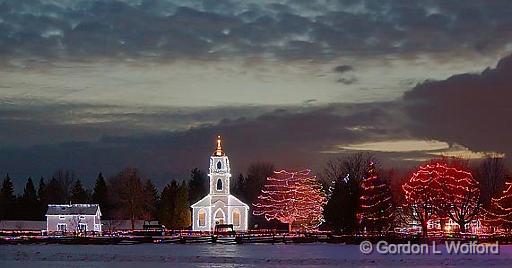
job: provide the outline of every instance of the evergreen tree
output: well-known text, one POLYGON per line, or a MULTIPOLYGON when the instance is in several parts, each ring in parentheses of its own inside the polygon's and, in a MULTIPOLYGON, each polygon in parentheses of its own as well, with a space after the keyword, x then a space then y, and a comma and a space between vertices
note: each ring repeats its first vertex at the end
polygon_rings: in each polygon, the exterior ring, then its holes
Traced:
POLYGON ((32 179, 29 177, 25 186, 23 195, 20 200, 19 207, 19 211, 20 219, 25 220, 36 220, 40 219, 40 205, 34 185, 32 179))
POLYGON ((2 187, 0 190, 0 220, 11 220, 15 218, 16 210, 15 205, 16 207, 16 197, 14 194, 14 187, 11 179, 8 174, 7 174, 2 183, 2 187))
POLYGON ((102 174, 103 173, 99 173, 98 177, 97 177, 93 191, 93 193, 91 198, 93 203, 98 204, 99 204, 101 212, 102 212, 104 218, 110 218, 110 206, 108 202, 108 190, 106 182, 102 174))
POLYGON ((324 179, 332 184, 328 193, 329 198, 325 208, 324 213, 326 224, 336 232, 350 233, 355 232, 358 226, 357 213, 361 190, 360 184, 366 174, 369 163, 373 161, 374 155, 362 153, 355 153, 342 158, 333 159, 328 162, 323 174, 324 179))
POLYGON ((512 180, 509 179, 509 181, 505 182, 505 190, 495 198, 492 198, 489 207, 483 209, 483 224, 493 227, 500 227, 508 230, 512 229, 512 180))
POLYGON ((158 213, 158 218, 161 224, 165 225, 166 227, 171 229, 176 227, 175 221, 176 217, 175 213, 176 209, 176 203, 178 188, 177 182, 174 180, 165 186, 161 194, 160 203, 158 213))
POLYGON ((391 191, 387 183, 378 177, 374 162, 370 162, 367 174, 363 179, 361 185, 361 193, 358 217, 360 221, 361 227, 368 231, 382 231, 387 230, 390 226, 391 221, 392 223, 393 209, 391 191))
POLYGON ((246 184, 246 179, 242 173, 240 173, 236 180, 234 182, 231 187, 232 187, 231 191, 233 195, 238 197, 243 196, 243 195, 246 190, 245 188, 246 184))
POLYGON ((45 181, 43 177, 41 177, 39 183, 38 188, 38 192, 37 194, 39 198, 39 219, 44 219, 45 214, 46 214, 48 202, 47 191, 47 187, 45 181))
POLYGON ((328 225, 336 232, 350 233, 354 231, 357 226, 357 220, 356 216, 357 210, 357 205, 359 197, 359 186, 355 180, 350 180, 349 177, 345 177, 336 180, 327 203, 324 209, 324 217, 328 225))
POLYGON ((187 184, 184 180, 178 189, 176 200, 175 215, 176 218, 175 223, 175 228, 180 229, 185 229, 191 227, 191 212, 190 205, 188 201, 189 197, 188 196, 188 188, 187 184))
POLYGON ((257 162, 259 163, 254 163, 250 165, 247 171, 247 177, 245 181, 244 193, 240 198, 246 203, 250 204, 256 202, 259 195, 268 177, 274 176, 274 165, 270 163, 262 162, 257 162))
POLYGON ((206 174, 201 170, 197 168, 194 168, 191 172, 191 179, 189 185, 189 192, 188 194, 189 198, 189 202, 192 204, 198 201, 206 195, 208 194, 208 178, 206 174))
POLYGON ((72 187, 70 195, 70 202, 76 204, 80 204, 87 203, 89 198, 87 191, 84 188, 82 184, 80 179, 77 179, 72 187))
MULTIPOLYGON (((257 202, 258 196, 263 188, 267 178, 274 175, 274 166, 272 163, 264 162, 258 162, 250 165, 247 170, 247 175, 241 188, 240 196, 237 196, 240 200, 247 204, 253 204, 257 202)), ((267 221, 263 216, 254 215, 253 213, 249 213, 248 220, 252 225, 256 225, 263 228, 270 227, 275 227, 275 221, 271 222, 267 221)))
POLYGON ((158 191, 157 189, 150 179, 149 179, 145 181, 143 192, 144 190, 144 212, 143 219, 146 220, 153 220, 156 218, 157 206, 159 199, 158 191))

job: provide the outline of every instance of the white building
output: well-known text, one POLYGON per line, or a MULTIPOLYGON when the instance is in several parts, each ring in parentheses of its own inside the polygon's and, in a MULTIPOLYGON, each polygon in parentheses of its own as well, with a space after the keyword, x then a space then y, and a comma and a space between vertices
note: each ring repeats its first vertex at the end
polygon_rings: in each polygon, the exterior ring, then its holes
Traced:
POLYGON ((49 234, 54 233, 83 233, 85 234, 94 232, 100 234, 102 230, 101 225, 101 212, 98 204, 63 204, 56 205, 50 204, 46 214, 47 222, 47 231, 49 234))
POLYGON ((232 224, 235 231, 247 231, 248 227, 248 220, 249 206, 245 204, 235 197, 230 194, 230 177, 231 179, 229 159, 224 153, 221 146, 221 139, 219 135, 217 142, 217 147, 210 159, 209 175, 209 185, 210 189, 209 194, 191 206, 192 210, 192 229, 195 231, 214 231, 217 224, 232 224))

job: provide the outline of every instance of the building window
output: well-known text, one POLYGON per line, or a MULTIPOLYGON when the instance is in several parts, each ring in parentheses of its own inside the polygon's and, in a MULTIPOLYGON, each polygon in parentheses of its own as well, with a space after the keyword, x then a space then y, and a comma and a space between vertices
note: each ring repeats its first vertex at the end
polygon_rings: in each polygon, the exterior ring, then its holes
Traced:
POLYGON ((82 215, 78 217, 80 218, 78 219, 85 219, 86 217, 82 215))
POLYGON ((67 224, 63 223, 58 223, 57 226, 57 230, 61 232, 66 232, 67 230, 67 224))
POLYGON ((78 230, 82 232, 86 232, 87 230, 87 224, 85 223, 79 223, 78 228, 78 230))
POLYGON ((94 231, 100 232, 101 230, 101 224, 94 224, 94 231))
POLYGON ((59 216, 60 221, 61 220, 65 220, 65 216, 59 216))
POLYGON ((232 217, 233 225, 236 226, 240 226, 240 223, 241 217, 240 213, 238 209, 234 209, 232 212, 232 217))
POLYGON ((206 226, 206 211, 204 209, 200 209, 198 213, 198 224, 201 228, 202 227, 206 226))
POLYGON ((222 191, 222 186, 223 188, 222 184, 222 180, 220 179, 218 179, 217 182, 216 190, 218 191, 222 191))
POLYGON ((222 168, 222 164, 221 161, 218 161, 217 164, 217 169, 221 169, 222 168))

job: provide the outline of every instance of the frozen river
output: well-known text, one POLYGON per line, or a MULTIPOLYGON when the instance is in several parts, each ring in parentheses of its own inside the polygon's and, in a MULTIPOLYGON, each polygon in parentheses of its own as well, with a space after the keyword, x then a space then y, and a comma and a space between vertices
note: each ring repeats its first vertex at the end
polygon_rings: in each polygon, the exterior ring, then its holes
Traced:
POLYGON ((84 267, 145 267, 201 267, 372 267, 406 267, 413 266, 417 268, 426 267, 512 267, 512 246, 500 246, 500 255, 450 255, 442 248, 444 254, 436 255, 383 255, 375 253, 366 256, 360 252, 359 245, 319 244, 294 244, 282 245, 260 244, 229 245, 215 244, 189 244, 185 245, 169 244, 111 245, 41 245, 0 245, 0 267, 57 267, 61 266, 84 267))

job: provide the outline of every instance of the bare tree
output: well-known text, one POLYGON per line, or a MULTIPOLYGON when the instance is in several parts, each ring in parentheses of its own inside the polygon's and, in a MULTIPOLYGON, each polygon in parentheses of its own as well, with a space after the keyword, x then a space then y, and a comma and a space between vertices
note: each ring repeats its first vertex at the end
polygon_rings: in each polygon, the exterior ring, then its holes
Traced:
POLYGON ((59 169, 54 173, 53 177, 58 183, 58 187, 60 187, 60 192, 61 190, 62 198, 67 202, 71 201, 70 200, 70 196, 71 188, 72 185, 78 178, 74 172, 75 171, 69 170, 59 169))
POLYGON ((365 175, 367 171, 368 167, 371 162, 375 162, 375 158, 373 154, 367 153, 354 153, 356 154, 351 154, 344 157, 340 157, 329 160, 326 165, 322 174, 321 173, 322 178, 332 182, 343 179, 348 180, 354 180, 359 184, 365 175))
POLYGON ((126 168, 117 175, 111 178, 109 182, 112 190, 110 196, 113 206, 113 213, 116 218, 125 219, 131 219, 132 229, 134 229, 134 224, 135 220, 144 218, 145 197, 142 179, 140 173, 137 169, 131 168, 126 168))
POLYGON ((463 193, 456 193, 452 190, 448 192, 448 195, 452 197, 450 203, 441 203, 441 213, 447 216, 459 225, 459 230, 462 234, 466 232, 466 225, 472 222, 476 217, 480 211, 480 204, 479 200, 480 196, 480 191, 477 186, 477 184, 469 185, 464 188, 466 188, 463 193))
POLYGON ((482 204, 488 205, 492 197, 499 193, 504 188, 505 182, 510 173, 506 166, 503 157, 489 156, 481 162, 476 171, 476 178, 480 183, 482 195, 481 193, 482 204))
POLYGON ((402 207, 399 208, 397 212, 397 218, 402 222, 408 225, 414 226, 419 224, 421 226, 422 234, 425 238, 427 235, 427 226, 428 222, 436 217, 440 201, 437 194, 438 190, 440 187, 438 181, 433 178, 416 179, 416 175, 412 175, 410 180, 403 184, 404 195, 405 201, 402 207))

